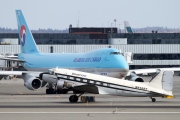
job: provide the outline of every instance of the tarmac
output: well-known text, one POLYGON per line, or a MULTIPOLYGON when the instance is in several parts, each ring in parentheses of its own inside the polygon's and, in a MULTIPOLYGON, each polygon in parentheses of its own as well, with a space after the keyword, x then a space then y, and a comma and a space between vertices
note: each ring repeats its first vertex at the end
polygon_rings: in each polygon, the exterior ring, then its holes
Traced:
POLYGON ((78 103, 69 103, 69 97, 71 93, 66 94, 62 94, 46 95, 45 92, 45 87, 36 91, 29 90, 25 87, 22 79, 4 80, 0 80, 0 120, 34 120, 61 120, 87 120, 91 119, 96 120, 110 120, 108 119, 117 120, 153 120, 151 119, 158 120, 180 120, 180 77, 175 75, 174 80, 174 86, 173 90, 175 98, 171 99, 161 98, 156 98, 157 101, 155 103, 151 102, 151 99, 146 97, 127 97, 107 95, 99 95, 89 94, 95 96, 96 100, 95 102, 83 102, 79 101, 78 103))

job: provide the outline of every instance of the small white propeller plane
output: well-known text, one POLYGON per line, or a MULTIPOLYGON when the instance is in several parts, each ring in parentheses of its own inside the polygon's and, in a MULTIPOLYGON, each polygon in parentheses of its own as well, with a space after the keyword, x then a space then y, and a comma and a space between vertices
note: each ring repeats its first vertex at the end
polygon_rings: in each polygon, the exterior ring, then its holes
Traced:
MULTIPOLYGON (((159 70, 155 76, 148 82, 138 82, 130 81, 122 79, 114 78, 90 73, 82 72, 75 70, 66 69, 58 68, 52 68, 54 69, 49 69, 49 75, 55 79, 57 83, 58 84, 56 85, 61 84, 65 85, 61 87, 66 87, 74 91, 74 93, 74 94, 69 97, 69 101, 72 102, 77 102, 79 96, 80 96, 85 93, 102 94, 117 95, 121 96, 138 97, 148 97, 152 99, 152 102, 155 102, 157 100, 153 97, 157 97, 172 98, 173 96, 172 92, 173 86, 173 78, 174 72, 172 71, 165 71, 159 70), (80 93, 80 95, 78 96, 75 93, 80 93)), ((42 77, 46 82, 46 75, 48 74, 43 74, 42 77)))

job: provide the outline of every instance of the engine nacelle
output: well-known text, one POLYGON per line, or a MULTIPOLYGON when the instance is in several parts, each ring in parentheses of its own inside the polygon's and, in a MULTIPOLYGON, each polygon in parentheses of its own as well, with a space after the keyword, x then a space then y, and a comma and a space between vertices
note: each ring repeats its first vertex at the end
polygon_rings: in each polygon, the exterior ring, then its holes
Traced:
POLYGON ((59 90, 63 89, 67 89, 72 87, 76 84, 69 82, 65 81, 65 79, 58 79, 57 82, 57 89, 59 90))
POLYGON ((24 72, 22 76, 25 83, 23 84, 30 90, 36 90, 40 88, 41 88, 42 84, 41 80, 32 75, 25 73, 24 72))
POLYGON ((57 79, 57 77, 48 73, 41 73, 39 77, 41 78, 39 79, 43 79, 42 80, 47 82, 48 83, 52 84, 56 84, 57 89, 60 90, 64 89, 65 88, 69 88, 73 86, 75 84, 70 82, 64 81, 67 79, 57 79))
POLYGON ((58 80, 57 83, 57 89, 60 90, 64 88, 64 85, 65 81, 63 80, 58 80))
POLYGON ((133 73, 130 74, 130 79, 128 80, 132 81, 139 82, 144 82, 143 78, 140 77, 133 73))

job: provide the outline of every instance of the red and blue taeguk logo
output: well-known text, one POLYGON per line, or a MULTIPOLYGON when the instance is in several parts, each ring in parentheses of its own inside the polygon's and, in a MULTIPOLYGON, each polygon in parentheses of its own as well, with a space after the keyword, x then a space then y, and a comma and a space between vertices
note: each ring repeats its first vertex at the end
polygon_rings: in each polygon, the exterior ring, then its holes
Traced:
POLYGON ((25 45, 26 33, 26 28, 23 24, 20 29, 20 33, 21 45, 24 46, 25 45))

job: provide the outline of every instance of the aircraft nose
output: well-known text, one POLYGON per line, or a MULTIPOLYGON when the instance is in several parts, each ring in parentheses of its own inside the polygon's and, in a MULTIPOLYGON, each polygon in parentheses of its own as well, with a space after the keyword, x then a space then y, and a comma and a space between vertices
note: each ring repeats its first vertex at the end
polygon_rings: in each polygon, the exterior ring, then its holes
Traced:
POLYGON ((129 66, 127 62, 125 62, 122 66, 123 69, 128 69, 129 71, 129 66))
POLYGON ((130 70, 129 69, 129 65, 125 59, 121 59, 120 65, 122 69, 130 70))

